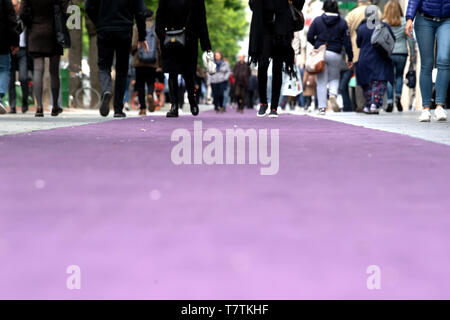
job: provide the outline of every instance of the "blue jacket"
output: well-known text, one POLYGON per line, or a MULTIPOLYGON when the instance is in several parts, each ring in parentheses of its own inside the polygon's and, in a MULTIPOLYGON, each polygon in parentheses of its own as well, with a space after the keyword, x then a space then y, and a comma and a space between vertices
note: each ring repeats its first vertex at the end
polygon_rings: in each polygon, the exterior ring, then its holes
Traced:
MULTIPOLYGON (((394 77, 392 62, 390 58, 383 58, 371 43, 371 39, 374 29, 368 29, 365 19, 357 30, 357 46, 361 49, 358 62, 356 64, 356 75, 358 84, 362 86, 368 84, 372 81, 388 81, 393 83, 394 77)), ((388 25, 390 31, 393 32, 388 25)))
POLYGON ((345 48, 349 61, 353 61, 353 54, 349 31, 347 22, 338 15, 328 15, 324 13, 322 16, 315 18, 310 27, 307 34, 307 40, 313 45, 315 49, 326 43, 328 44, 327 49, 336 53, 341 54, 343 46, 345 48))
POLYGON ((422 12, 431 16, 436 17, 444 18, 446 17, 450 17, 450 0, 409 0, 406 15, 406 19, 414 19, 417 13, 417 11, 422 12))

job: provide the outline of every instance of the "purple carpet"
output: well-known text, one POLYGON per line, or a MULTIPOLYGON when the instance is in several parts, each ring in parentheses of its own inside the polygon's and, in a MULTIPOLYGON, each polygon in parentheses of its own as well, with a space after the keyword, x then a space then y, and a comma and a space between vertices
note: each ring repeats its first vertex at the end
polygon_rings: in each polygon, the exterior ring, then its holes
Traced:
POLYGON ((170 152, 176 143, 169 140, 174 129, 183 128, 193 131, 193 117, 170 119, 159 117, 136 118, 90 125, 0 137, 0 299, 117 299, 331 299, 450 298, 450 147, 403 136, 304 116, 282 116, 277 119, 257 119, 253 112, 240 116, 230 112, 223 116, 203 112, 196 120, 202 120, 204 129, 280 129, 280 163, 278 175, 260 176, 260 165, 173 165, 170 152), (68 290, 66 268, 74 264, 81 268, 81 290, 68 290), (375 264, 381 268, 381 290, 368 290, 366 268, 375 264))

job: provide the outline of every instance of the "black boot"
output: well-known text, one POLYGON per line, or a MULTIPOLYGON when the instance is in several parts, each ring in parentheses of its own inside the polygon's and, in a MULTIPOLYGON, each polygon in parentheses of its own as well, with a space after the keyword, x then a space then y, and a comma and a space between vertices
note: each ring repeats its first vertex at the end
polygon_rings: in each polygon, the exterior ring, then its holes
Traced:
POLYGON ((197 101, 196 95, 194 94, 193 96, 189 97, 189 100, 191 113, 193 116, 197 116, 199 113, 199 107, 197 101))
POLYGON ((9 112, 7 113, 12 114, 16 114, 17 112, 15 107, 11 107, 9 112))
POLYGON ((63 112, 63 109, 61 107, 57 106, 56 106, 52 108, 51 116, 55 117, 59 115, 59 114, 63 112))
POLYGON ((178 105, 176 104, 172 104, 170 109, 168 113, 167 111, 166 117, 171 118, 175 118, 179 116, 178 111, 178 105))
POLYGON ((390 113, 392 112, 394 107, 393 104, 394 103, 388 103, 386 110, 386 112, 390 113))
POLYGON ((399 112, 402 112, 403 110, 403 106, 401 104, 401 97, 396 97, 396 106, 399 112))

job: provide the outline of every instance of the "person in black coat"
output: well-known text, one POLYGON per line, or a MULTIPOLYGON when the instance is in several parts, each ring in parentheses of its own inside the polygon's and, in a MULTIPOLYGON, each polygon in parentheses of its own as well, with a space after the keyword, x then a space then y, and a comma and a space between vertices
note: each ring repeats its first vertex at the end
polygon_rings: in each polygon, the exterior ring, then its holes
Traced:
POLYGON ((207 24, 205 4, 204 0, 159 0, 159 5, 156 16, 156 32, 161 42, 162 58, 162 63, 164 72, 169 74, 169 92, 172 106, 166 117, 178 117, 178 105, 180 102, 177 96, 178 88, 178 75, 182 74, 184 78, 185 82, 192 114, 196 116, 199 112, 196 96, 195 87, 195 77, 198 60, 198 41, 200 40, 201 47, 203 51, 210 51, 211 47, 207 24), (182 30, 185 28, 186 41, 184 46, 171 47, 167 37, 167 33, 173 31, 182 30))
POLYGON ((388 82, 394 83, 394 75, 392 63, 390 58, 382 56, 371 43, 371 38, 375 28, 369 28, 366 20, 370 17, 379 23, 383 23, 391 33, 394 39, 396 39, 390 27, 385 23, 380 21, 378 15, 378 8, 374 4, 366 8, 365 14, 366 18, 357 29, 357 45, 360 50, 359 60, 356 65, 356 75, 358 84, 362 87, 366 103, 364 109, 364 113, 379 114, 379 109, 383 103, 383 97, 386 91, 388 82))
MULTIPOLYGON (((271 58, 273 62, 273 71, 271 108, 269 117, 277 117, 277 109, 282 83, 283 63, 287 73, 291 76, 295 76, 294 65, 295 52, 291 44, 294 37, 294 29, 291 18, 292 13, 287 0, 249 0, 250 7, 253 12, 251 24, 249 50, 249 56, 252 63, 258 64, 258 73, 259 93, 261 105, 257 116, 264 117, 268 108, 267 89, 267 71, 271 58)), ((301 11, 304 4, 304 0, 292 0, 292 4, 296 9, 301 11)))
POLYGON ((10 53, 14 54, 17 52, 19 44, 19 35, 17 31, 18 26, 15 12, 11 0, 0 0, 0 33, 2 36, 2 41, 0 41, 0 114, 6 113, 6 110, 2 103, 2 100, 8 88, 10 73, 10 53))
POLYGON ((143 47, 147 52, 149 49, 146 40, 146 28, 145 5, 144 0, 86 0, 85 5, 87 14, 96 26, 97 33, 98 53, 99 78, 102 91, 102 97, 100 107, 100 114, 105 117, 108 116, 110 109, 109 105, 112 95, 112 88, 111 69, 115 54, 116 60, 116 75, 114 93, 114 117, 121 118, 126 116, 123 111, 125 94, 129 67, 129 58, 131 49, 134 20, 136 20, 138 32, 138 48, 143 47))
POLYGON ((33 91, 35 95, 37 107, 35 117, 43 117, 44 113, 42 97, 43 97, 43 84, 45 61, 46 57, 50 59, 49 68, 53 106, 52 109, 52 116, 58 116, 63 110, 59 105, 60 79, 59 69, 61 56, 63 55, 63 47, 57 42, 54 21, 54 6, 56 3, 60 4, 62 12, 67 12, 68 4, 69 0, 61 0, 57 2, 54 0, 22 0, 20 12, 20 17, 26 26, 28 31, 28 45, 29 53, 33 60, 34 69, 33 76, 33 91))

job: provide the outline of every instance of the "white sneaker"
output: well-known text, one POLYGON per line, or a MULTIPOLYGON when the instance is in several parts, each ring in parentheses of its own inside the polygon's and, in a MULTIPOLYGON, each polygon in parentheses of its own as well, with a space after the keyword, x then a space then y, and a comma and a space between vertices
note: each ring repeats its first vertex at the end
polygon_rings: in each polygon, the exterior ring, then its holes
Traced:
POLYGON ((336 96, 332 95, 331 95, 329 99, 329 103, 331 108, 334 112, 339 112, 340 110, 339 106, 337 102, 336 96))
POLYGON ((429 109, 424 109, 421 114, 419 118, 419 121, 422 122, 430 122, 431 120, 431 113, 429 109))
POLYGON ((370 113, 373 114, 379 114, 379 111, 376 105, 374 104, 372 104, 370 108, 370 113))
POLYGON ((447 114, 443 107, 439 107, 435 109, 434 114, 436 120, 439 121, 446 121, 447 119, 447 114))
POLYGON ((371 113, 369 107, 366 106, 365 108, 364 106, 363 113, 368 114, 370 114, 371 113))

